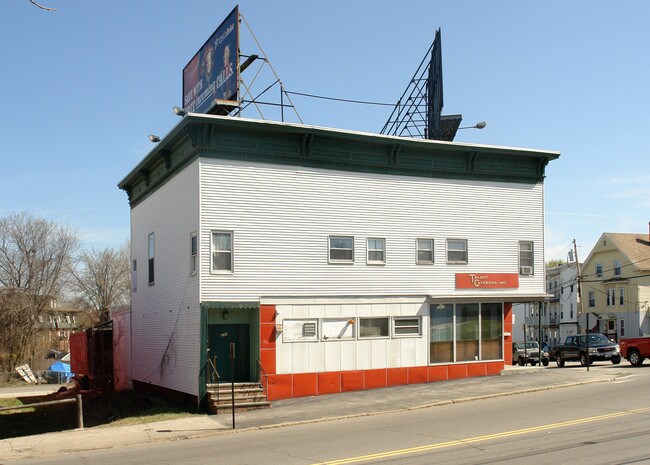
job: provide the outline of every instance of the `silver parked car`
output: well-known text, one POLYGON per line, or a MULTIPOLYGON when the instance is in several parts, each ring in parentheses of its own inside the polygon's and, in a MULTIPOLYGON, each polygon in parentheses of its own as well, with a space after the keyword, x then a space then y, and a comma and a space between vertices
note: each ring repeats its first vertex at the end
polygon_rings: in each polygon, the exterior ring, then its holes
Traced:
POLYGON ((518 365, 523 366, 529 363, 534 366, 540 363, 544 366, 548 366, 549 362, 549 355, 547 351, 542 350, 540 355, 539 343, 536 341, 527 341, 525 342, 517 342, 513 343, 513 350, 512 361, 513 365, 519 364, 518 365))

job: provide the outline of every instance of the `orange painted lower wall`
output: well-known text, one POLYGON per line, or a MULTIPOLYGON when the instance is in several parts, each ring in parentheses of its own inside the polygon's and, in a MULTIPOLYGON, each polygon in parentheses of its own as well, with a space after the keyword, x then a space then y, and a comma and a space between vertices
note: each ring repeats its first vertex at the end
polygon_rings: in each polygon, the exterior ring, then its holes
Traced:
POLYGON ((426 383, 463 378, 496 375, 500 374, 504 367, 504 361, 428 366, 334 372, 286 374, 269 374, 267 381, 267 396, 270 401, 299 397, 339 393, 348 391, 363 390, 400 385, 426 383))

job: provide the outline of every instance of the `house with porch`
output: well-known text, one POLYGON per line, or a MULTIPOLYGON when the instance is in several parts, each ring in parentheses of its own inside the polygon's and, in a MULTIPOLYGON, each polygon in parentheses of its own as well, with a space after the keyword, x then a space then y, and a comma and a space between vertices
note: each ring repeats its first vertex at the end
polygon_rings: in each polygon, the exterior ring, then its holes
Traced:
POLYGON ((262 383, 270 400, 496 374, 511 360, 511 309, 513 302, 541 302, 545 299, 543 185, 546 164, 560 156, 558 152, 406 138, 286 123, 188 113, 119 183, 130 202, 132 260, 131 367, 134 389, 158 388, 201 401, 210 382, 253 381, 262 383))
POLYGON ((603 333, 616 341, 621 337, 636 337, 650 334, 650 234, 612 233, 603 233, 594 246, 581 269, 582 295, 582 312, 578 321, 583 331, 603 333))

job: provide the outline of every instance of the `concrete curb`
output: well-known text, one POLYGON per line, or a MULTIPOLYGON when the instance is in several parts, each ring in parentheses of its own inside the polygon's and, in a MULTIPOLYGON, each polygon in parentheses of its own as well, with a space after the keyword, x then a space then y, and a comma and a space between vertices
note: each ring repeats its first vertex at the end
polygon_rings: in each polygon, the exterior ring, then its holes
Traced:
POLYGON ((0 441, 0 456, 3 462, 62 454, 86 452, 94 450, 107 450, 118 447, 150 443, 203 438, 213 436, 271 429, 380 415, 476 401, 579 386, 613 381, 632 375, 624 372, 618 376, 607 378, 574 382, 556 385, 539 386, 511 391, 504 391, 481 395, 444 400, 422 404, 369 412, 363 412, 294 421, 287 421, 248 427, 233 430, 212 416, 203 416, 191 419, 193 429, 177 430, 183 419, 138 425, 115 427, 109 425, 81 430, 71 430, 40 435, 11 438, 0 441), (75 446, 61 447, 66 444, 75 446))

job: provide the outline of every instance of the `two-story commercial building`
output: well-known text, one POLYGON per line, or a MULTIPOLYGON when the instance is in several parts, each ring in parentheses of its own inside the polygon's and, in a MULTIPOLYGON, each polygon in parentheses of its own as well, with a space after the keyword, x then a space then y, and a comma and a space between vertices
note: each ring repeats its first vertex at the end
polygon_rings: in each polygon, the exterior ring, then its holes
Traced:
POLYGON ((511 303, 545 300, 543 182, 547 163, 559 157, 558 152, 413 139, 291 124, 189 113, 118 185, 128 193, 131 208, 132 284, 132 373, 135 388, 156 386, 201 399, 213 364, 221 381, 261 380, 271 400, 413 383, 498 374, 511 357, 511 303))

